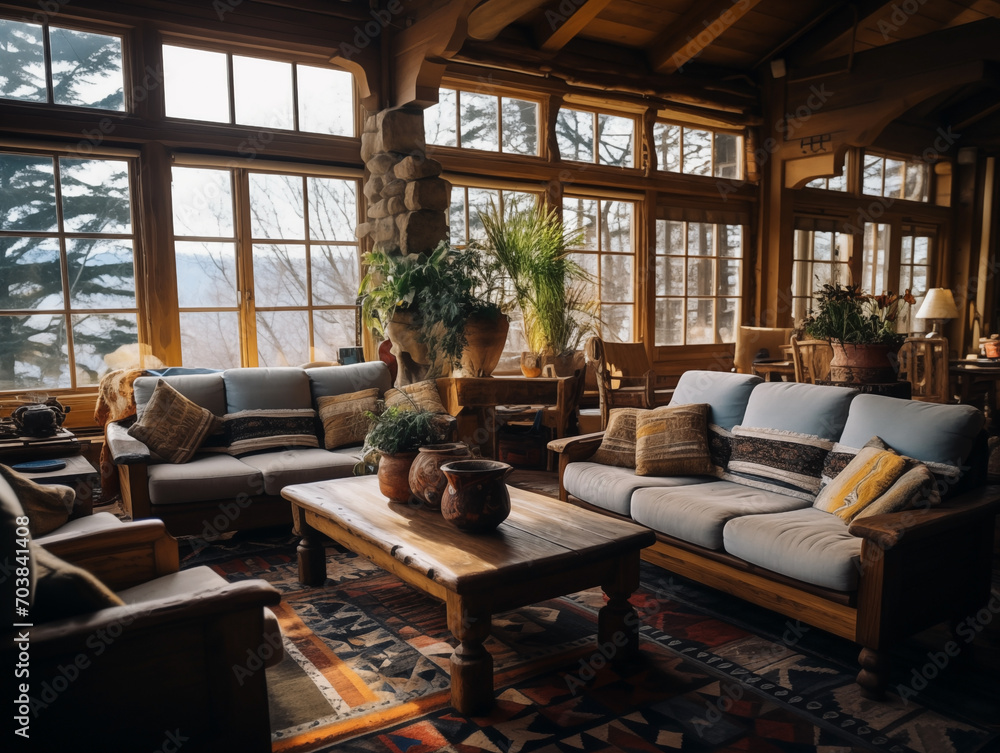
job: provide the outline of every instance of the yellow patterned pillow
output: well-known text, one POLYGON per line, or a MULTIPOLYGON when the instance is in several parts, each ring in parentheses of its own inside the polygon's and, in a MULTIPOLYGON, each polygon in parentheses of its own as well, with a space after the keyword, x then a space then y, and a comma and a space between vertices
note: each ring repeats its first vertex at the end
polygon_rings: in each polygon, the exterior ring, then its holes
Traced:
POLYGON ((649 411, 636 408, 613 409, 610 413, 609 421, 599 448, 589 460, 593 462, 610 466, 632 468, 636 468, 636 422, 638 413, 645 413, 649 411))
POLYGON ((636 420, 636 475, 663 476, 696 475, 712 475, 715 469, 710 456, 707 433, 708 404, 690 404, 686 405, 667 406, 639 413, 636 420))
POLYGON ((433 413, 448 413, 441 400, 436 381, 431 379, 404 386, 398 389, 394 388, 387 391, 384 400, 386 408, 397 406, 403 410, 426 410, 433 413))
POLYGON ((317 398, 318 412, 324 430, 324 448, 330 450, 340 447, 362 443, 369 429, 369 423, 364 415, 365 411, 375 411, 379 392, 378 387, 342 395, 324 396, 317 398))
POLYGON ((891 450, 881 450, 875 447, 865 447, 855 457, 818 495, 813 506, 826 512, 834 514, 849 523, 857 515, 889 489, 906 470, 908 461, 891 450))

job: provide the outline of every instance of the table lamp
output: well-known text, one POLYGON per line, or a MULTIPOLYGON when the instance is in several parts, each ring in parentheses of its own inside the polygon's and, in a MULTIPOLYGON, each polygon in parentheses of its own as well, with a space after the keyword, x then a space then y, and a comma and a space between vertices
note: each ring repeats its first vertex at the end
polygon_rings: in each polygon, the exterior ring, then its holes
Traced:
POLYGON ((932 331, 925 336, 929 338, 942 336, 937 330, 938 322, 958 317, 958 312, 951 289, 941 288, 932 288, 927 293, 919 309, 915 314, 916 318, 932 320, 932 331))

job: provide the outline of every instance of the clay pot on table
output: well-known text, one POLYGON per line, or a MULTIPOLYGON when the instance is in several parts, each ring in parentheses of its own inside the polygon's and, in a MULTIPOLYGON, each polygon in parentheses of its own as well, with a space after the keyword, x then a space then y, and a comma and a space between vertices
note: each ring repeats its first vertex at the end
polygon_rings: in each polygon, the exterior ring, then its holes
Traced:
POLYGON ((409 487, 414 497, 423 502, 428 509, 440 510, 442 495, 448 484, 447 480, 440 468, 444 463, 472 457, 468 446, 463 443, 444 443, 420 447, 416 458, 410 468, 409 475, 409 487))
POLYGON ((454 461, 441 465, 441 472, 446 476, 448 483, 441 500, 442 516, 461 530, 467 532, 483 532, 493 530, 509 516, 511 508, 509 494, 504 480, 514 469, 508 464, 491 460, 472 459, 454 461))
POLYGON ((417 456, 418 452, 403 452, 390 454, 381 454, 379 461, 377 476, 380 492, 393 502, 408 503, 412 497, 409 482, 409 472, 412 464, 417 456))

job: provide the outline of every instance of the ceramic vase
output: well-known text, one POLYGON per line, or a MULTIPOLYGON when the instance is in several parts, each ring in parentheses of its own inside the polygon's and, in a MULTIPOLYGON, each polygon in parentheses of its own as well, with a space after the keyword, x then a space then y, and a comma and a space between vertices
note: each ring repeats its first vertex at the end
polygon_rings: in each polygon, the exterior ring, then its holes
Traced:
POLYGON ((411 498, 411 492, 409 484, 409 471, 418 453, 414 451, 390 454, 381 454, 377 474, 380 492, 392 502, 407 503, 411 498))
POLYGON ((525 351, 521 353, 520 364, 520 368, 523 375, 527 378, 535 378, 540 376, 542 372, 541 360, 541 356, 531 351, 525 351))
POLYGON ((507 518, 510 512, 510 497, 504 480, 513 470, 512 466, 498 461, 473 459, 453 461, 440 466, 442 473, 446 476, 448 484, 442 496, 441 509, 443 517, 461 530, 467 532, 486 532, 494 529, 507 518))
POLYGON ((440 510, 442 495, 448 483, 446 478, 440 469, 443 464, 471 457, 471 452, 468 446, 463 443, 447 443, 422 446, 409 470, 409 487, 414 497, 421 501, 428 509, 440 510))

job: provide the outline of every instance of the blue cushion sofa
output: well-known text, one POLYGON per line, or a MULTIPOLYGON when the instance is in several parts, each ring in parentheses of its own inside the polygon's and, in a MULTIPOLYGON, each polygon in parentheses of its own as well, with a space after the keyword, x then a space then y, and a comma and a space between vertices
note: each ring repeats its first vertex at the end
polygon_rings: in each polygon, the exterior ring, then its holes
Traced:
POLYGON ((560 498, 584 508, 644 524, 657 532, 657 544, 643 551, 644 558, 673 572, 861 644, 859 684, 867 696, 882 697, 889 677, 887 647, 902 637, 941 621, 973 615, 989 598, 992 541, 1000 488, 985 485, 986 454, 983 414, 969 406, 931 404, 866 394, 848 388, 783 382, 771 383, 750 375, 689 370, 680 379, 670 404, 708 403, 710 423, 726 431, 742 426, 814 435, 857 451, 876 435, 897 453, 925 462, 938 476, 944 500, 941 505, 855 519, 850 525, 837 516, 812 506, 812 500, 713 476, 671 477, 637 476, 633 470, 589 461, 601 442, 601 433, 554 441, 548 446, 559 455, 560 498))

